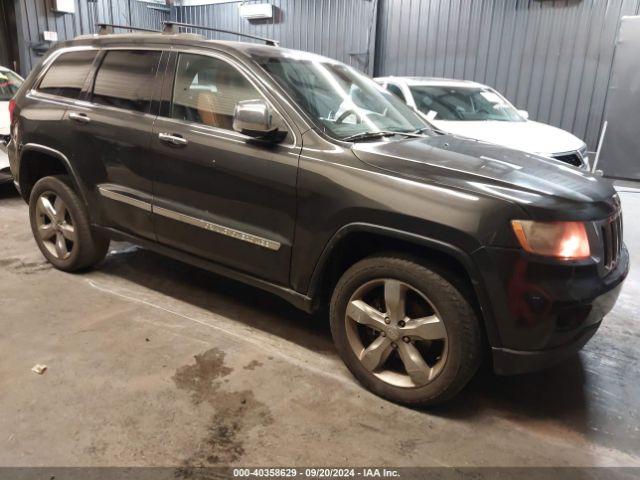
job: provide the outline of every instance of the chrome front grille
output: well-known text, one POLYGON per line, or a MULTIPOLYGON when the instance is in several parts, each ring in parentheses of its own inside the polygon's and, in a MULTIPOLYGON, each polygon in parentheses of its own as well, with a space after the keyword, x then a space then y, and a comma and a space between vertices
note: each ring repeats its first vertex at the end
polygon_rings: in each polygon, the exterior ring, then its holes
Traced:
POLYGON ((572 153, 558 155, 554 155, 553 158, 569 164, 576 167, 581 167, 583 164, 582 156, 577 152, 572 153))
POLYGON ((603 264, 606 271, 611 271, 617 266, 621 251, 623 242, 623 228, 621 212, 619 212, 601 224, 601 232, 603 247, 603 264))

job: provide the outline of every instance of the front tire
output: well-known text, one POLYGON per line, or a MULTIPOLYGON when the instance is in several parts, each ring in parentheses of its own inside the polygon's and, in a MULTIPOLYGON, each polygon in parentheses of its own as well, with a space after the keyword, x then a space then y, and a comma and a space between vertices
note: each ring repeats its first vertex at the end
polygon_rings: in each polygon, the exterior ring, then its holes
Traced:
POLYGON ((337 283, 332 297, 330 309, 331 331, 337 350, 349 369, 364 386, 376 394, 394 402, 412 406, 427 406, 444 402, 458 393, 468 382, 479 368, 482 358, 482 339, 479 322, 469 301, 456 287, 433 269, 415 259, 391 255, 369 257, 355 264, 346 271, 337 283))
POLYGON ((57 268, 64 271, 72 272, 88 268, 100 262, 106 255, 109 245, 109 238, 91 229, 88 214, 84 205, 72 188, 69 178, 61 175, 42 178, 36 183, 31 192, 29 204, 30 223, 34 237, 39 248, 47 260, 57 268))

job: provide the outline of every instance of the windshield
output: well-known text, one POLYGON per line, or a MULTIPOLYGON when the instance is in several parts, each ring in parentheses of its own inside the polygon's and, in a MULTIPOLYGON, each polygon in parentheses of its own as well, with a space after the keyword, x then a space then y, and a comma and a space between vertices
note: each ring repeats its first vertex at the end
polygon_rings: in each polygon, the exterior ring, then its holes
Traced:
POLYGON ((402 102, 384 90, 371 79, 346 65, 318 58, 301 58, 274 56, 256 56, 256 60, 283 88, 319 127, 332 136, 341 139, 368 132, 414 132, 428 127, 427 123, 402 102))
POLYGON ((6 71, 0 71, 0 101, 9 101, 16 93, 23 82, 22 79, 12 72, 6 71))
POLYGON ((513 106, 496 92, 490 88, 468 87, 433 86, 422 85, 410 87, 417 109, 426 115, 429 120, 467 121, 526 121, 513 106))

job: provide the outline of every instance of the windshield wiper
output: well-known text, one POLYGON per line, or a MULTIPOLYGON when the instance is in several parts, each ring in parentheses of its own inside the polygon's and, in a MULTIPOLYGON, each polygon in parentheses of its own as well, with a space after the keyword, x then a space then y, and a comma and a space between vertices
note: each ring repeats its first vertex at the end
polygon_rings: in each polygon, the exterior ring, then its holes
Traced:
POLYGON ((344 141, 352 141, 372 139, 385 137, 399 135, 403 136, 416 137, 420 138, 424 136, 417 131, 410 132, 400 131, 375 131, 371 132, 362 132, 349 136, 342 139, 344 141))
POLYGON ((427 126, 429 127, 424 127, 416 130, 411 133, 417 134, 424 133, 427 131, 432 131, 439 134, 444 134, 448 133, 434 126, 427 126))
POLYGON ((389 136, 393 136, 398 134, 398 132, 381 131, 377 131, 373 132, 370 131, 366 132, 362 132, 348 136, 342 139, 344 141, 352 141, 381 138, 389 136))

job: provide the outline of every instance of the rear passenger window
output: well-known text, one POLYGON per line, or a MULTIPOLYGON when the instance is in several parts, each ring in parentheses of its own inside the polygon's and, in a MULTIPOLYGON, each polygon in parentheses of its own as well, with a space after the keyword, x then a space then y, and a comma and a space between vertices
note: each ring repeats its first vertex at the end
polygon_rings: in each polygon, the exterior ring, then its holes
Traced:
POLYGON ((53 63, 44 76, 38 88, 40 92, 76 99, 78 98, 87 77, 91 69, 94 60, 97 54, 97 50, 87 50, 83 51, 77 51, 61 54, 53 63))
POLYGON ((154 81, 160 57, 160 51, 122 50, 113 50, 107 52, 96 75, 93 92, 93 102, 104 105, 141 112, 149 113, 154 81))
POLYGON ((232 130, 234 110, 237 103, 244 100, 253 100, 261 98, 260 94, 244 76, 234 67, 225 61, 212 57, 190 54, 180 54, 177 69, 174 85, 173 100, 171 116, 176 119, 200 123, 223 129, 232 130))

